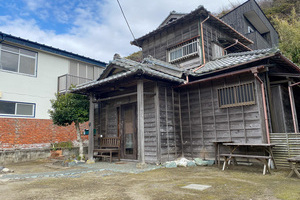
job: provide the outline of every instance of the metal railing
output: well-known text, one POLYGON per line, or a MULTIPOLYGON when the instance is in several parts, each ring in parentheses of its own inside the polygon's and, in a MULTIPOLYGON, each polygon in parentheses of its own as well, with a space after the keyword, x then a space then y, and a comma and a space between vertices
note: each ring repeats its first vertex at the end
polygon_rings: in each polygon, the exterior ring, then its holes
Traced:
POLYGON ((85 78, 72 75, 68 74, 66 74, 58 77, 58 84, 57 93, 64 93, 68 91, 71 86, 75 86, 79 84, 85 83, 89 81, 92 81, 92 79, 85 78))

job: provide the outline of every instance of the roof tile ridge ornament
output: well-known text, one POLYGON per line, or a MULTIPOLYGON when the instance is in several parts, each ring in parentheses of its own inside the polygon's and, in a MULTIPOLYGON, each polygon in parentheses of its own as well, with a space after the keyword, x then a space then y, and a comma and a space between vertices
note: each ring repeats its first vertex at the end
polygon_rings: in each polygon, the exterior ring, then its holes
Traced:
POLYGON ((121 56, 117 53, 115 53, 113 57, 113 60, 121 59, 121 56))

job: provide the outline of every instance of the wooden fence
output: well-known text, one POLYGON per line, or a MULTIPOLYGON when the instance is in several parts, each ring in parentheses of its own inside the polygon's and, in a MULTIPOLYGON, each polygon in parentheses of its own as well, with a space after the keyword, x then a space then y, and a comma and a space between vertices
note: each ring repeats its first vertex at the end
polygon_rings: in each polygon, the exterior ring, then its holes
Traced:
POLYGON ((278 144, 273 149, 274 156, 275 158, 275 162, 277 163, 278 167, 284 168, 289 167, 288 163, 286 159, 293 156, 300 155, 300 133, 270 133, 271 144, 272 143, 278 144))

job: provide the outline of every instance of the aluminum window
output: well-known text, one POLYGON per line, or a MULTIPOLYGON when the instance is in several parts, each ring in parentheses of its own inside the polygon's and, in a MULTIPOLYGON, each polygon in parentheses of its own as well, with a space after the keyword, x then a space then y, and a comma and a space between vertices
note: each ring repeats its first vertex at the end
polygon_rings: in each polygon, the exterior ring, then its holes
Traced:
POLYGON ((35 104, 31 103, 18 102, 6 101, 0 101, 0 115, 14 116, 33 117, 34 117, 35 111, 35 104))
POLYGON ((8 45, 2 44, 0 47, 1 51, 0 52, 0 69, 4 70, 19 73, 21 74, 34 75, 35 77, 36 73, 37 53, 35 52, 8 45))
POLYGON ((255 104, 254 85, 253 81, 252 83, 247 83, 228 87, 220 88, 218 90, 218 96, 219 104, 220 108, 235 107, 235 106, 250 105, 255 104))
POLYGON ((195 40, 192 40, 170 49, 169 52, 169 62, 174 62, 181 59, 186 58, 190 56, 197 55, 198 53, 198 47, 199 43, 197 39, 193 39, 195 40))

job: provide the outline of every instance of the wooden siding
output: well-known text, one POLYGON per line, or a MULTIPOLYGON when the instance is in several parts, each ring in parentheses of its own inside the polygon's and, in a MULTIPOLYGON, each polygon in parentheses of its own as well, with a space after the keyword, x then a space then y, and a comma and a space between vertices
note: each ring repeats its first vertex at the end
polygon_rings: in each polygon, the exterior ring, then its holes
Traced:
POLYGON ((179 106, 178 93, 173 90, 170 86, 166 86, 160 85, 159 88, 159 107, 160 113, 159 111, 160 139, 160 161, 163 162, 177 159, 179 153, 181 156, 180 149, 181 140, 180 137, 180 127, 178 111, 179 106))
POLYGON ((167 61, 167 49, 174 47, 174 46, 192 38, 199 36, 199 28, 198 21, 197 19, 188 24, 177 25, 176 27, 171 27, 167 30, 159 34, 154 37, 149 38, 149 39, 143 42, 142 46, 143 52, 143 56, 144 58, 150 55, 157 59, 168 62, 167 61))
POLYGON ((214 156, 214 149, 212 141, 217 140, 231 140, 235 142, 260 143, 263 142, 264 138, 262 127, 260 107, 257 101, 261 101, 256 98, 256 104, 247 106, 240 106, 229 108, 220 108, 219 106, 217 90, 218 88, 251 81, 254 81, 253 76, 240 76, 235 78, 233 77, 216 81, 203 83, 186 89, 180 92, 180 100, 181 126, 183 138, 183 151, 185 157, 194 158, 198 157, 213 158, 214 156))
POLYGON ((288 89, 282 85, 273 85, 272 87, 271 85, 272 104, 274 115, 273 113, 272 124, 273 132, 282 133, 287 133, 292 132, 294 131, 293 122, 291 111, 291 108, 289 98, 288 89))
MULTIPOLYGON (((114 137, 118 136, 118 109, 122 105, 136 102, 137 100, 136 94, 132 96, 126 97, 105 101, 98 104, 98 110, 96 114, 95 121, 95 126, 97 130, 97 134, 95 138, 95 147, 99 147, 97 146, 100 145, 99 140, 100 135, 103 135, 105 137, 114 137)), ((153 82, 145 82, 144 87, 144 93, 147 93, 144 96, 144 130, 145 136, 144 134, 145 146, 145 161, 148 163, 157 163, 157 142, 156 119, 155 106, 154 97, 155 97, 154 93, 155 83, 153 82)), ((134 92, 136 91, 128 91, 128 93, 134 92)), ((115 92, 114 95, 118 95, 115 92)))
MULTIPOLYGON (((262 47, 266 48, 265 44, 264 46, 260 41, 264 38, 255 30, 258 34, 247 34, 248 32, 248 21, 245 16, 244 18, 244 13, 246 13, 250 11, 254 11, 268 28, 270 30, 268 40, 269 40, 268 44, 268 48, 276 46, 278 46, 278 35, 276 31, 260 9, 254 1, 249 1, 237 8, 233 11, 227 14, 221 18, 222 20, 247 37, 257 43, 248 46, 254 50, 259 49, 262 47)), ((265 40, 264 44, 268 41, 265 40)))
POLYGON ((144 97, 144 143, 145 153, 144 151, 145 158, 145 162, 150 163, 156 163, 157 161, 157 141, 156 122, 155 101, 155 97, 154 93, 155 83, 151 82, 149 82, 144 84, 144 92, 147 93, 152 93, 154 94, 146 95, 144 97))
POLYGON ((270 135, 271 139, 271 143, 279 144, 273 148, 273 151, 275 159, 276 164, 280 167, 285 168, 289 168, 289 165, 286 159, 291 157, 298 156, 300 155, 300 133, 271 133, 270 135))
MULTIPOLYGON (((178 25, 171 27, 167 30, 148 39, 144 41, 142 45, 143 53, 143 57, 150 55, 157 59, 168 62, 168 49, 177 45, 181 43, 195 38, 199 38, 199 45, 198 47, 200 56, 196 55, 176 62, 180 67, 185 68, 191 68, 196 67, 203 64, 202 57, 201 32, 199 23, 205 19, 203 18, 197 19, 195 19, 189 23, 178 25)), ((203 37, 205 53, 205 57, 207 62, 213 59, 212 54, 212 42, 216 41, 220 38, 233 38, 225 32, 219 27, 215 26, 213 23, 208 20, 203 25, 203 37)))

